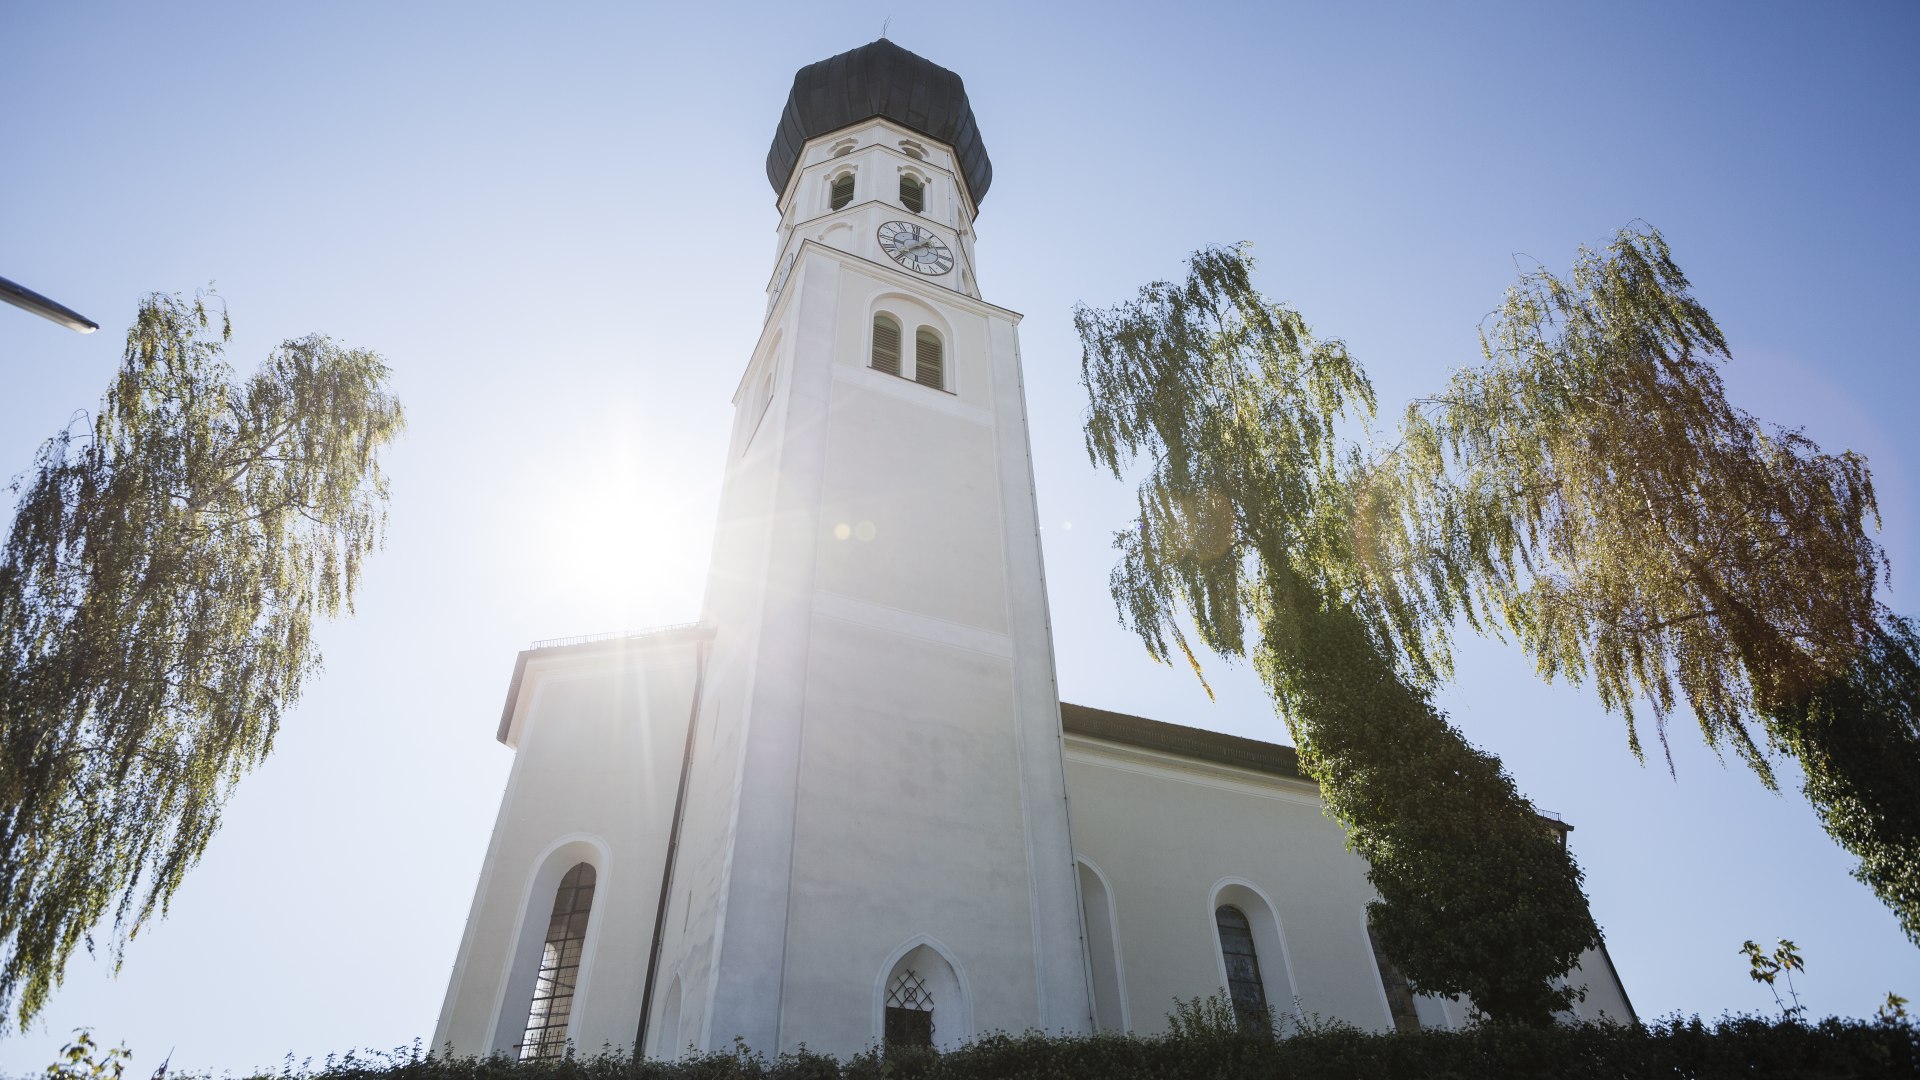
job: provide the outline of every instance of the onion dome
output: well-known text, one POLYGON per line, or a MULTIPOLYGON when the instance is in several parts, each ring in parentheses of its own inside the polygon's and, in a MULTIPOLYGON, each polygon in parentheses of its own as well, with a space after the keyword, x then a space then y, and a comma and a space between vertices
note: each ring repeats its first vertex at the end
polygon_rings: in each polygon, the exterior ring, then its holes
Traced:
POLYGON ((799 69, 767 157, 767 176, 777 195, 784 192, 808 140, 878 116, 952 147, 974 205, 978 208, 991 182, 991 163, 982 143, 961 77, 883 38, 858 48, 799 69))

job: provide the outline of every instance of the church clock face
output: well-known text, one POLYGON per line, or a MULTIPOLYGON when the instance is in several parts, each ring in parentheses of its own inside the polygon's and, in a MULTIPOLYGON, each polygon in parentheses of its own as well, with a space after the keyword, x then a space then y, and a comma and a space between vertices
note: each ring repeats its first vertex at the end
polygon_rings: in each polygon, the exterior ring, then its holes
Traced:
POLYGON ((903 221, 890 221, 881 225, 876 233, 883 251, 901 265, 918 273, 929 275, 941 275, 951 270, 954 262, 952 252, 936 235, 916 224, 903 221))

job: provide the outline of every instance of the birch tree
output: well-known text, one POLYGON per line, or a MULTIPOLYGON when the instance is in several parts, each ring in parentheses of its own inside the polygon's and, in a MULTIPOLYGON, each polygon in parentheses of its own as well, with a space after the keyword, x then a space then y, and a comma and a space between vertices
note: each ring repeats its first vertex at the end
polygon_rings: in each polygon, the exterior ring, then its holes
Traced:
POLYGON ((41 1009, 75 950, 111 918, 111 955, 164 908, 211 838, 235 783, 268 755, 280 722, 321 660, 311 638, 315 619, 350 611, 364 558, 381 540, 388 489, 379 456, 404 423, 380 357, 314 336, 286 341, 251 378, 236 382, 222 355, 231 330, 223 312, 215 330, 205 302, 154 293, 140 305, 117 377, 92 419, 46 442, 31 473, 15 482, 18 503, 0 562, 0 1026, 10 1010, 23 1027, 41 1009))
POLYGON ((1920 944, 1920 638, 1876 597, 1887 572, 1870 469, 1856 452, 1827 453, 1802 432, 1765 423, 1729 402, 1720 371, 1730 358, 1726 340, 1655 229, 1624 229, 1602 250, 1583 249, 1565 279, 1540 268, 1524 276, 1482 328, 1480 364, 1457 371, 1441 394, 1408 407, 1398 448, 1368 469, 1366 586, 1402 616, 1391 624, 1403 647, 1420 654, 1454 613, 1516 637, 1545 677, 1590 681, 1604 707, 1623 716, 1632 752, 1645 754, 1635 704, 1650 712, 1664 751, 1669 717, 1684 706, 1710 746, 1731 751, 1771 787, 1776 782, 1769 751, 1791 755, 1805 772, 1804 789, 1833 838, 1862 860, 1858 871, 1920 944))
POLYGON ((1118 477, 1141 466, 1136 524, 1115 536, 1121 558, 1110 583, 1122 618, 1158 660, 1181 657, 1200 673, 1199 650, 1250 660, 1271 692, 1329 812, 1344 825, 1380 896, 1371 917, 1382 944, 1419 992, 1468 995, 1482 1012, 1506 1020, 1545 1024, 1574 994, 1558 981, 1599 938, 1580 889, 1581 873, 1557 835, 1519 792, 1494 757, 1475 748, 1433 707, 1430 674, 1395 653, 1387 598, 1361 592, 1354 523, 1361 458, 1340 449, 1339 424, 1372 414, 1373 389, 1342 342, 1314 340, 1300 314, 1263 298, 1250 284, 1251 262, 1239 248, 1196 252, 1185 283, 1153 282, 1128 304, 1075 311, 1089 401, 1085 441, 1090 457, 1118 477))

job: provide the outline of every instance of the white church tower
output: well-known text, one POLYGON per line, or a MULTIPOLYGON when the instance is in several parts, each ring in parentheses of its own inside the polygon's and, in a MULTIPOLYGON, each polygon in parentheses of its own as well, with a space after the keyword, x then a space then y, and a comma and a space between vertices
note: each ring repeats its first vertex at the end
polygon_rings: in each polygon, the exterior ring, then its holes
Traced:
POLYGON ((700 624, 664 633, 557 645, 521 653, 499 733, 517 755, 434 1042, 464 1052, 550 1053, 568 1041, 585 1053, 609 1045, 657 1055, 746 1044, 770 1053, 798 1046, 846 1055, 891 1036, 949 1046, 989 1030, 1089 1030, 1092 1016, 1017 336, 1018 315, 979 299, 973 226, 992 174, 959 76, 883 39, 799 71, 767 161, 780 215, 763 331, 740 379, 705 614, 700 624))
POLYGON ((738 1034, 754 1047, 856 1050, 882 1036, 887 997, 931 993, 933 1040, 944 1045, 990 1029, 1084 1029, 1089 1011, 1065 799, 1061 737, 1016 332, 1018 317, 975 296, 973 224, 991 172, 959 77, 883 39, 799 71, 767 163, 781 216, 764 332, 741 380, 705 620, 715 628, 681 857, 660 971, 666 1018, 678 1011, 673 1045, 725 1046, 738 1034))

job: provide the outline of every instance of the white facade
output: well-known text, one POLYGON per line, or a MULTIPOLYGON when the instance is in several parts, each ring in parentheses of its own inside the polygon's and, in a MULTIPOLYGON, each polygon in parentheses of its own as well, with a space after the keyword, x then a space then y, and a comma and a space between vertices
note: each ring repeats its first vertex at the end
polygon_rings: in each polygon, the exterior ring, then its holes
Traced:
MULTIPOLYGON (((517 754, 433 1043, 467 1053, 518 1052, 545 964, 578 954, 565 1038, 584 1053, 606 1045, 661 1056, 733 1045, 852 1054, 883 1039, 889 994, 932 997, 932 1041, 950 1046, 991 1030, 1160 1030, 1175 997, 1207 996, 1227 985, 1213 910, 1229 901, 1248 914, 1268 1001, 1375 1028, 1392 1026, 1363 925, 1371 889, 1310 784, 1281 770, 1242 767, 1166 749, 1170 727, 1127 718, 1064 736, 1055 679, 1014 313, 980 300, 973 258, 974 200, 948 145, 878 117, 808 140, 782 195, 765 329, 741 379, 705 610, 699 626, 521 653, 500 731, 517 754), (550 946, 549 916, 562 875, 583 861, 598 875, 583 942, 550 946), (904 220, 951 252, 944 273, 915 273, 882 250, 883 226, 904 220), (899 374, 874 366, 876 318, 900 328, 899 374), (918 213, 902 202, 904 175, 924 193, 918 213)), ((1630 1016, 1616 979, 1594 978, 1587 1010, 1630 1016)), ((1453 1003, 1422 1002, 1421 1022, 1448 1026, 1462 1019, 1453 1003)))
MULTIPOLYGON (((1209 996, 1228 985, 1214 912, 1229 903, 1249 916, 1267 1002, 1278 1012, 1335 1019, 1375 1031, 1395 1028, 1367 931, 1366 906, 1377 895, 1365 879, 1365 862, 1346 849, 1343 831, 1325 812, 1314 784, 1294 773, 1291 751, 1268 744, 1066 704, 1063 708, 1069 788, 1086 923, 1095 1017, 1100 1030, 1162 1032, 1174 1000, 1209 996)), ((1573 1013, 1576 1019, 1630 1021, 1634 1014, 1609 960, 1598 950, 1584 957, 1569 979, 1587 992, 1573 1013)), ((1465 1003, 1422 996, 1414 999, 1421 1027, 1452 1028, 1467 1022, 1465 1003)))

